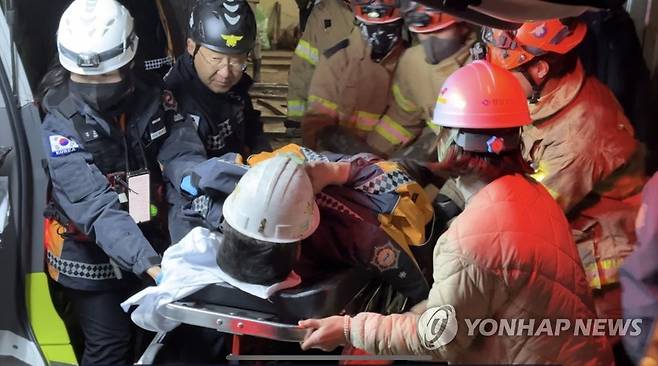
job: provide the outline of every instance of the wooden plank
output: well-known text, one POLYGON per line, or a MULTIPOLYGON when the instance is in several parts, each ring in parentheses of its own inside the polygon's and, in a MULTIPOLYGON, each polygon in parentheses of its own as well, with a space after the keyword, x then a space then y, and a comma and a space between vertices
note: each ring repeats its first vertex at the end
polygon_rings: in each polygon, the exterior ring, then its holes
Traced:
POLYGON ((261 82, 257 83, 253 83, 252 89, 256 88, 257 89, 265 88, 270 89, 288 89, 288 84, 282 83, 272 83, 261 82))
POLYGON ((250 93, 250 96, 253 98, 269 99, 274 100, 286 100, 288 96, 284 95, 275 95, 263 93, 250 93))
POLYGON ((280 50, 266 50, 268 51, 263 51, 262 56, 263 54, 263 58, 292 58, 293 53, 292 51, 280 50))
POLYGON ((288 92, 288 88, 287 86, 285 87, 253 87, 249 90, 255 92, 266 92, 272 94, 284 94, 288 92))
POLYGON ((256 104, 257 104, 266 108, 278 116, 284 116, 287 114, 286 113, 271 103, 263 99, 256 99, 256 104))
POLYGON ((290 67, 291 60, 281 59, 262 59, 262 67, 264 68, 268 67, 272 68, 289 67, 290 67))
POLYGON ((287 131, 286 127, 282 123, 278 123, 276 124, 265 124, 263 128, 265 133, 272 133, 285 134, 287 131))

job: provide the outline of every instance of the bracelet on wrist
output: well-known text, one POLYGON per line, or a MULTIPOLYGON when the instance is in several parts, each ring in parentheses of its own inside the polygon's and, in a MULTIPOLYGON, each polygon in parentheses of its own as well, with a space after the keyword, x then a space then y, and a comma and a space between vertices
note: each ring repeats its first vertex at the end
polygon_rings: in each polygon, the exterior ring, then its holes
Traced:
POLYGON ((345 336, 346 344, 351 344, 351 317, 348 315, 344 315, 343 331, 345 336))

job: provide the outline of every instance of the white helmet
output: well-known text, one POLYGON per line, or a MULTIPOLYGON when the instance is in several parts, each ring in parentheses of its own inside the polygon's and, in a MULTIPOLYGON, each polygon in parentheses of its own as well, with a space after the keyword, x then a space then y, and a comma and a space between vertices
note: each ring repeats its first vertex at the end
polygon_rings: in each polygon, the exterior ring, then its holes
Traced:
POLYGON ((128 10, 115 0, 74 0, 61 17, 57 35, 57 42, 60 64, 71 72, 84 75, 98 75, 116 70, 129 63, 134 58, 138 44, 138 39, 134 29, 134 21, 128 10))
POLYGON ((319 224, 320 218, 319 210, 316 203, 312 185, 303 165, 295 161, 293 157, 286 155, 279 155, 255 165, 241 178, 235 189, 228 197, 223 207, 223 214, 228 224, 243 235, 259 240, 278 243, 292 243, 308 237, 314 232, 319 224))

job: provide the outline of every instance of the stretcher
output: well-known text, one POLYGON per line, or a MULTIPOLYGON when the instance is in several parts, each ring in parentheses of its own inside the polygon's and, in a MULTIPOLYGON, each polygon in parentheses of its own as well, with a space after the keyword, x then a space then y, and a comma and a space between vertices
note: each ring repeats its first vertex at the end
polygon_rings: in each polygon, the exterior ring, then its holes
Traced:
MULTIPOLYGON (((366 309, 376 309, 383 303, 390 305, 390 290, 365 271, 352 268, 332 273, 300 273, 303 280, 301 284, 295 287, 281 291, 267 300, 251 295, 225 283, 212 284, 182 300, 167 305, 159 312, 166 318, 190 325, 208 328, 234 335, 233 355, 239 353, 235 343, 240 344, 236 337, 245 335, 287 342, 302 342, 307 331, 297 327, 297 322, 302 319, 323 317, 342 314, 355 314, 366 309)), ((164 343, 166 332, 157 334, 137 364, 152 364, 164 343)), ((401 310, 406 304, 401 303, 397 305, 401 310)))

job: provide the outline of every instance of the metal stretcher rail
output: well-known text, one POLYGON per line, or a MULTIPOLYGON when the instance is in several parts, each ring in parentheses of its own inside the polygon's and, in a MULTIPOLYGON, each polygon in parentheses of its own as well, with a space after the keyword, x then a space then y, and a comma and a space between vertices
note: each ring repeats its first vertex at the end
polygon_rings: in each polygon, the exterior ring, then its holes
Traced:
MULTIPOLYGON (((378 305, 387 304, 388 292, 383 289, 381 284, 355 272, 351 275, 344 273, 339 276, 334 276, 331 282, 322 282, 311 290, 299 291, 289 290, 284 297, 274 300, 272 313, 245 309, 224 305, 216 305, 211 302, 219 298, 235 300, 236 298, 244 300, 248 299, 242 291, 227 292, 224 286, 210 287, 205 295, 196 299, 191 297, 167 305, 158 311, 161 315, 171 320, 185 324, 212 329, 237 336, 246 335, 286 342, 302 342, 307 331, 297 327, 295 319, 311 317, 321 317, 344 313, 351 314, 372 309, 379 309, 378 305), (275 314, 277 309, 280 311, 286 307, 277 306, 282 299, 287 306, 286 316, 281 317, 281 313, 275 314), (330 293, 342 295, 332 301, 328 297, 330 293), (311 315, 309 309, 317 310, 311 315)), ((141 365, 153 364, 160 350, 166 341, 167 332, 159 332, 136 364, 141 365)), ((251 303, 247 301, 245 304, 263 309, 269 304, 251 303)), ((400 310, 405 307, 406 301, 398 304, 400 308, 394 311, 400 310)), ((202 295, 201 291, 196 295, 202 295)))
POLYGON ((247 335, 287 342, 301 342, 306 334, 306 330, 298 328, 296 324, 289 324, 271 321, 274 317, 273 315, 249 310, 238 309, 219 305, 177 302, 166 305, 160 312, 165 318, 187 324, 214 329, 221 332, 239 335, 247 335))

